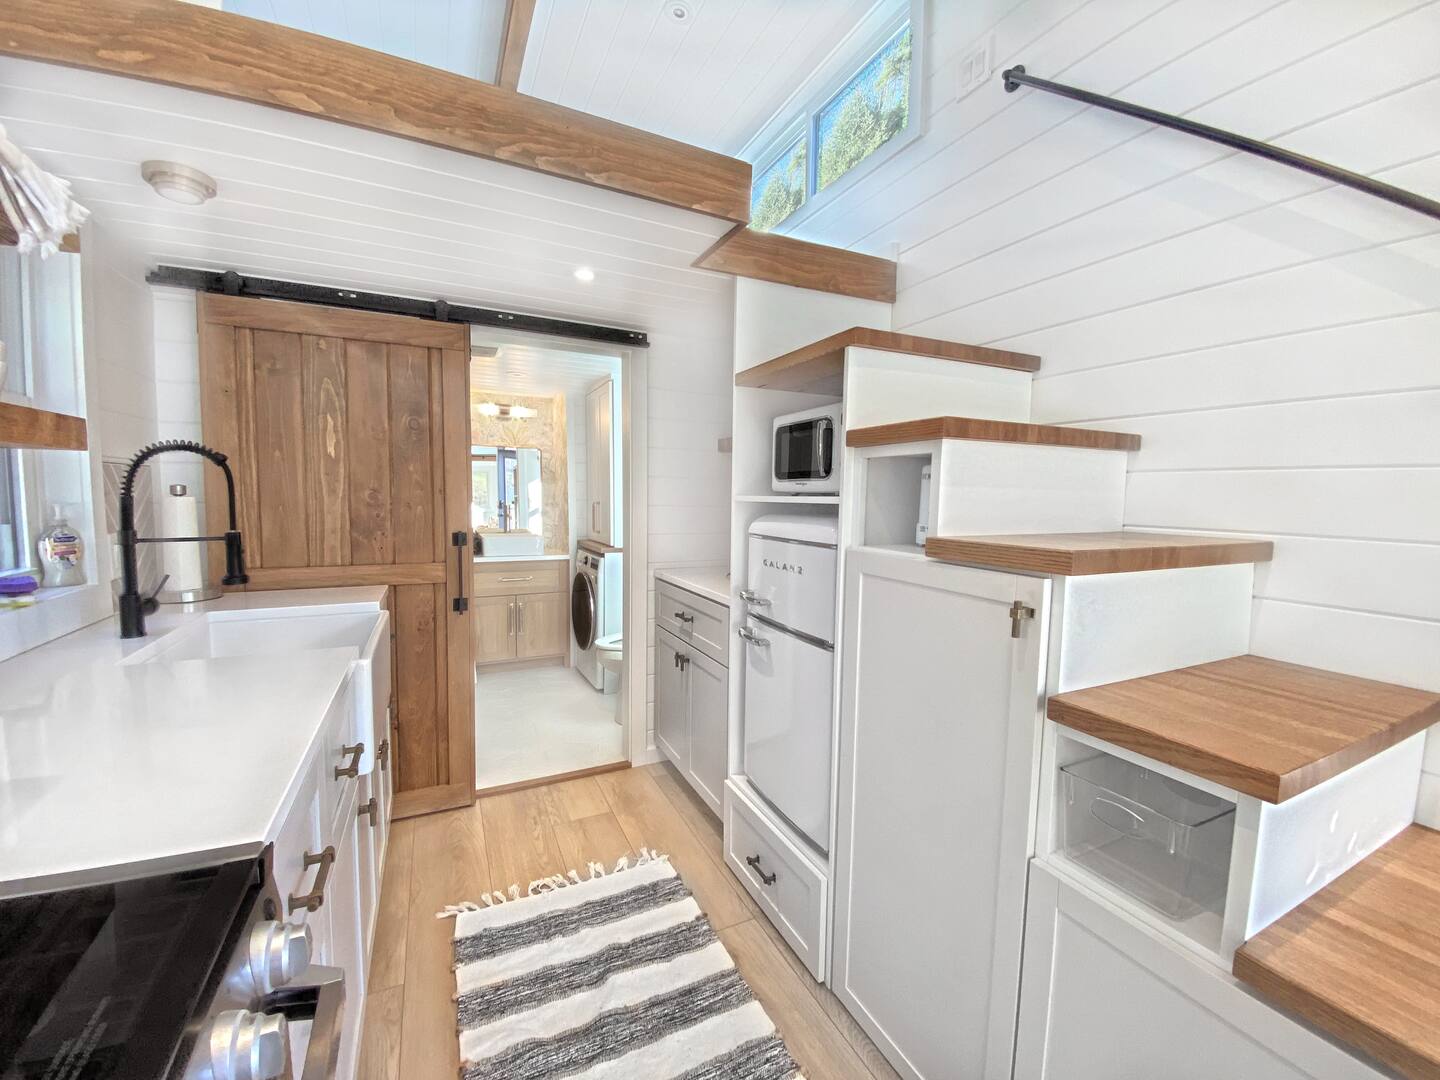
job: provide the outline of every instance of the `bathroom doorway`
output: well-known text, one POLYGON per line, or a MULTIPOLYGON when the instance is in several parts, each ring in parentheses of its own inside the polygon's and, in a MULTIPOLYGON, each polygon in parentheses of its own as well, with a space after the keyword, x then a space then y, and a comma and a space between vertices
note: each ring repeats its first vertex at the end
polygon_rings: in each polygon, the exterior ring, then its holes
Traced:
MULTIPOLYGON (((476 791, 484 793, 624 766, 630 758, 634 707, 630 685, 645 686, 643 647, 638 677, 632 680, 625 642, 635 575, 629 574, 630 540, 637 472, 631 451, 636 370, 643 379, 643 359, 623 348, 501 331, 471 327, 470 396, 470 454, 473 585, 471 592, 475 679, 476 791)), ((642 737, 645 723, 642 692, 639 719, 642 737)))

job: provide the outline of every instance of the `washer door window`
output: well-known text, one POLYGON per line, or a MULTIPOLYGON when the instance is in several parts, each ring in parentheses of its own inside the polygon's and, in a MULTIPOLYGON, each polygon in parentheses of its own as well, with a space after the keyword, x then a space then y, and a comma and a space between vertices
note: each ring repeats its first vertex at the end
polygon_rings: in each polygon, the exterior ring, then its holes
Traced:
POLYGON ((574 577, 571 594, 571 617, 573 633, 577 646, 583 651, 588 650, 593 646, 596 636, 596 594, 594 577, 581 570, 574 577))

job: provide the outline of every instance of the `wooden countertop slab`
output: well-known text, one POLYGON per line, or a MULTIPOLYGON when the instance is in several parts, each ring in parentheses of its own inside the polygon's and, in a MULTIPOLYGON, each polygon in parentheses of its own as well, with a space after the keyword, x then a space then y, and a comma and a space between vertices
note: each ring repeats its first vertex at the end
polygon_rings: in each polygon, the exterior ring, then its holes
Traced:
POLYGON ((735 376, 736 386, 794 391, 842 396, 845 349, 853 346, 1028 372, 1037 371, 1041 363, 1038 356, 862 327, 853 327, 742 371, 735 376))
POLYGON ((1048 699, 1047 716, 1058 723, 1271 803, 1279 803, 1315 786, 1440 721, 1440 695, 1245 654, 1220 661, 1057 695, 1048 699))
POLYGON ((1002 570, 1078 576, 1269 561, 1273 556, 1273 542, 1198 535, 1114 531, 1110 532, 1023 534, 930 537, 925 544, 925 555, 943 561, 976 565, 1002 570))
POLYGON ((1139 450, 1141 440, 1138 435, 1090 429, 950 416, 900 422, 848 430, 846 437, 847 446, 863 447, 945 439, 992 441, 1118 451, 1139 450))
POLYGON ((1233 959, 1235 976, 1275 1003, 1294 1012, 1341 1041, 1358 1048, 1409 1078, 1440 1078, 1440 833, 1416 824, 1243 945, 1233 959))

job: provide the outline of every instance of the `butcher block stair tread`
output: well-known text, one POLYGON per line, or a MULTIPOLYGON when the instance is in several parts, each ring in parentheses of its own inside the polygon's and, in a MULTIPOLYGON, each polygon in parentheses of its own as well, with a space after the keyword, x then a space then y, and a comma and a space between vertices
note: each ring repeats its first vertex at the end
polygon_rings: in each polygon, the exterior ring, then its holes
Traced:
POLYGON ((1057 723, 1270 803, 1280 803, 1320 784, 1440 721, 1440 695, 1251 655, 1242 656, 1051 696, 1046 714, 1057 723))
POLYGON ((1233 974, 1274 1003, 1296 1013, 1335 1038, 1364 1051, 1408 1078, 1440 1077, 1440 885, 1440 832, 1415 824, 1243 945, 1234 956, 1233 974))
POLYGON ((1141 441, 1138 435, 1092 429, 954 416, 942 416, 853 429, 846 433, 847 446, 866 447, 946 439, 974 440, 1117 451, 1139 450, 1141 441))
POLYGON ((1270 561, 1275 546, 1270 541, 1211 536, 1125 531, 1101 532, 1017 534, 928 537, 925 547, 926 556, 943 561, 982 566, 998 570, 1079 576, 1270 561))
POLYGON ((739 372, 735 377, 736 386, 842 396, 843 392, 844 356, 846 348, 854 346, 1028 372, 1039 370, 1040 358, 1032 355, 863 327, 853 327, 739 372))

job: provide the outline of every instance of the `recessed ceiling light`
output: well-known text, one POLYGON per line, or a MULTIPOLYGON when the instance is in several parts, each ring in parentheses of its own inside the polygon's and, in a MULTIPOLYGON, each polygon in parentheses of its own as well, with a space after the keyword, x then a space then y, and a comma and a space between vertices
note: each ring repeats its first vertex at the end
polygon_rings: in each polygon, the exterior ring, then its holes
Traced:
POLYGON ((141 177, 161 196, 175 202, 187 205, 200 205, 214 197, 218 190, 215 180, 201 171, 179 163, 159 160, 148 160, 141 164, 141 177))
POLYGON ((689 22, 693 17, 693 11, 689 3, 684 0, 665 0, 663 8, 665 16, 674 22, 683 24, 689 22))
POLYGON ((595 277, 595 272, 590 267, 577 267, 574 271, 574 276, 578 281, 586 283, 594 281, 595 277))

